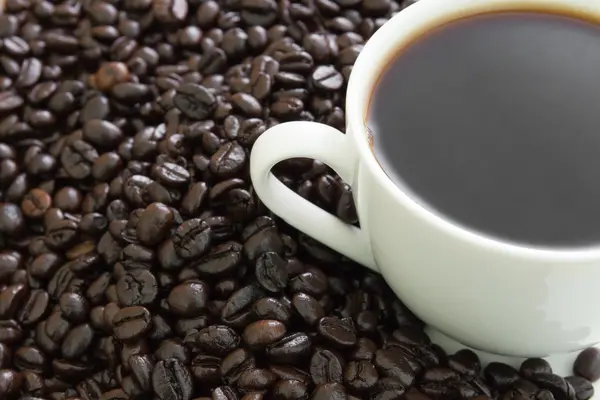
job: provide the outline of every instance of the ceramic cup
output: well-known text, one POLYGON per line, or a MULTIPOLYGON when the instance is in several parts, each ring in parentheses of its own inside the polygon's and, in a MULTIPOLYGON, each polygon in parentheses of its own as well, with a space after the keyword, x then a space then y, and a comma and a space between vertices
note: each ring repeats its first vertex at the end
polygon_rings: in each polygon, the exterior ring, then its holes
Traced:
POLYGON ((400 299, 423 321, 453 339, 472 348, 509 356, 538 357, 574 351, 600 342, 600 314, 595 310, 600 303, 600 247, 587 250, 558 250, 520 246, 497 240, 459 226, 421 206, 402 189, 393 183, 380 167, 370 149, 365 123, 371 93, 385 63, 405 45, 436 26, 466 16, 493 11, 549 11, 585 15, 600 20, 600 2, 587 0, 421 0, 397 14, 373 35, 356 61, 348 85, 346 105, 346 134, 326 125, 309 122, 282 123, 268 130, 256 141, 251 156, 251 177, 257 193, 266 206, 288 223, 342 254, 381 274, 400 299), (298 157, 318 159, 332 167, 352 188, 361 229, 346 224, 294 193, 273 176, 270 169, 280 161, 298 157))

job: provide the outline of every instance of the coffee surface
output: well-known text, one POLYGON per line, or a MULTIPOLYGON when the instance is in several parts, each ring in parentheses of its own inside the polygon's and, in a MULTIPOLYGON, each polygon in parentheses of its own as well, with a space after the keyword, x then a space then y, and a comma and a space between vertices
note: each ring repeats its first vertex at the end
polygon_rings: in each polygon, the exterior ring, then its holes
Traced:
POLYGON ((600 25, 567 16, 529 12, 488 14, 456 21, 426 33, 406 48, 398 49, 398 54, 386 67, 373 93, 369 113, 368 127, 373 133, 375 154, 382 167, 393 181, 409 191, 417 201, 458 224, 509 241, 539 246, 566 247, 590 246, 600 243, 600 25))

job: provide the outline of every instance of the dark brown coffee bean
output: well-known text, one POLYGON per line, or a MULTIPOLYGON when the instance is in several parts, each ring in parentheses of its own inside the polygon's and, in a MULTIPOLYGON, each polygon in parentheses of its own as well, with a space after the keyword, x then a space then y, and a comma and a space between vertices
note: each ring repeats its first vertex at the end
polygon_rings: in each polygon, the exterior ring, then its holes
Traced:
POLYGON ((285 305, 277 299, 268 297, 264 297, 253 304, 252 308, 255 315, 260 319, 266 319, 277 320, 287 325, 291 318, 291 310, 285 305))
POLYGON ((274 384, 277 379, 277 377, 274 373, 267 369, 261 369, 257 368, 255 369, 249 369, 245 371, 241 374, 237 383, 237 387, 241 390, 245 392, 259 391, 263 391, 268 389, 274 384))
POLYGON ((141 213, 136 229, 137 237, 143 244, 150 245, 155 245, 161 242, 162 240, 169 231, 174 221, 174 216, 172 210, 162 203, 152 203, 141 213))
POLYGON ((14 204, 8 203, 0 203, 0 233, 11 235, 17 235, 21 234, 25 226, 25 221, 22 212, 18 206, 14 204))
POLYGON ((75 293, 65 293, 60 296, 59 301, 59 306, 63 316, 68 320, 75 322, 81 322, 85 321, 88 315, 89 309, 89 305, 88 301, 84 297, 79 294, 75 293))
POLYGON ((217 104, 214 96, 203 86, 190 83, 182 85, 177 89, 177 93, 173 100, 175 106, 183 112, 188 117, 195 120, 201 120, 205 119, 211 115, 215 109, 217 104))
POLYGON ((251 347, 258 348, 263 348, 279 340, 285 335, 286 331, 285 325, 278 321, 274 320, 261 320, 248 325, 244 331, 243 336, 245 343, 251 347))
POLYGON ((204 254, 208 249, 211 243, 212 237, 210 226, 204 221, 198 218, 192 218, 194 219, 187 220, 176 229, 173 236, 173 242, 176 253, 183 259, 194 259, 204 254))
POLYGON ((540 373, 532 376, 530 380, 535 384, 542 389, 548 390, 555 399, 575 399, 576 394, 575 390, 571 384, 561 377, 557 375, 553 374, 540 373))
POLYGON ((150 356, 136 354, 138 355, 133 355, 128 358, 128 365, 137 384, 143 391, 147 391, 151 390, 151 376, 154 365, 152 361, 150 356))
POLYGON ((381 375, 397 378, 405 387, 411 385, 415 379, 415 373, 413 368, 400 349, 391 347, 392 348, 377 350, 373 362, 380 374, 381 375))
POLYGON ((580 376, 585 378, 592 382, 594 382, 600 378, 600 350, 594 347, 591 347, 581 352, 577 357, 574 364, 573 368, 575 373, 580 376))
POLYGON ((101 147, 111 149, 115 148, 123 139, 123 134, 120 128, 110 122, 97 119, 90 119, 85 122, 82 129, 83 135, 83 139, 92 144, 101 147))
POLYGON ((135 104, 143 102, 150 99, 151 93, 150 86, 138 83, 125 82, 123 83, 119 83, 112 87, 111 91, 111 95, 116 99, 121 102, 125 104, 135 104))
POLYGON ((241 171, 241 170, 246 162, 246 154, 244 149, 240 145, 235 142, 229 142, 220 147, 218 151, 211 157, 210 164, 210 170, 219 177, 230 177, 241 171))
POLYGON ((193 385, 191 376, 186 366, 176 359, 170 359, 157 362, 152 373, 152 385, 155 395, 161 400, 190 400, 192 396, 193 385))
POLYGON ((27 285, 18 283, 7 287, 0 291, 0 318, 5 319, 12 319, 25 302, 29 294, 29 288, 27 285))
POLYGON ((276 293, 284 289, 287 284, 288 278, 285 261, 276 253, 272 252, 268 252, 261 255, 256 262, 256 276, 259 283, 265 290, 276 293))
POLYGON ((14 92, 10 91, 4 91, 0 93, 0 112, 4 113, 6 112, 10 112, 22 106, 25 100, 14 92))
POLYGON ((280 380, 276 382, 271 391, 274 400, 299 400, 308 398, 309 393, 308 390, 308 386, 304 382, 296 380, 291 380, 280 380))
POLYGON ((476 376, 480 375, 481 368, 481 364, 477 355, 473 352, 465 349, 459 351, 453 355, 449 356, 448 361, 448 366, 456 371, 461 374, 469 376, 476 376))
POLYGON ((531 358, 524 361, 521 365, 519 372, 523 377, 528 378, 534 374, 541 373, 552 373, 552 369, 550 365, 546 360, 538 358, 531 358))
POLYGON ((343 377, 344 361, 340 356, 330 350, 322 349, 317 349, 313 354, 310 361, 310 372, 312 380, 316 385, 318 385, 330 382, 343 382, 343 377))
POLYGON ((240 343, 240 337, 236 334, 234 330, 226 326, 220 325, 214 325, 203 329, 193 335, 191 342, 192 344, 210 354, 223 357, 238 347, 240 343))
POLYGON ((299 293, 294 295, 292 299, 292 304, 295 310, 303 319, 307 324, 312 326, 316 325, 319 320, 325 315, 325 311, 319 302, 313 297, 304 293, 299 293))
POLYGON ((215 386, 221 382, 220 369, 221 359, 217 357, 205 355, 198 355, 191 361, 191 372, 196 380, 203 384, 215 386))
POLYGON ((511 367, 506 364, 494 362, 491 362, 484 370, 484 376, 495 386, 499 388, 507 388, 513 385, 519 378, 518 371, 511 367))
POLYGON ((574 389, 577 400, 586 400, 592 398, 594 394, 594 388, 591 382, 584 378, 577 376, 572 376, 564 378, 574 389))
POLYGON ((86 353, 94 338, 94 332, 92 328, 89 324, 82 324, 71 329, 64 339, 62 344, 61 351, 62 356, 66 359, 70 359, 72 360, 77 359, 86 353))
POLYGON ((16 86, 22 88, 28 88, 36 84, 39 80, 42 74, 42 63, 39 59, 35 58, 28 58, 23 61, 19 75, 15 83, 16 86))
POLYGON ((267 346, 266 353, 269 359, 270 360, 277 363, 286 363, 293 364, 301 360, 310 356, 311 346, 311 339, 304 333, 292 333, 292 334, 285 336, 281 339, 267 346))
POLYGON ((239 378, 242 373, 255 367, 255 360, 251 353, 247 350, 240 347, 232 352, 222 360, 220 368, 220 373, 224 380, 229 384, 234 384, 239 378))
POLYGON ((322 337, 336 346, 347 347, 351 347, 355 345, 357 340, 356 334, 354 326, 341 319, 334 317, 323 317, 318 321, 317 330, 322 337))
POLYGON ((16 351, 14 355, 14 363, 17 368, 21 370, 29 370, 37 373, 42 374, 46 371, 47 365, 47 361, 46 357, 43 352, 39 349, 35 347, 23 346, 16 351))
POLYGON ((116 338, 124 341, 137 339, 151 329, 151 316, 149 312, 145 307, 137 306, 121 308, 114 316, 112 320, 113 332, 116 338))
POLYGON ((24 304, 19 310, 17 319, 23 326, 30 326, 35 324, 43 318, 48 310, 49 302, 49 296, 47 292, 38 289, 31 291, 28 298, 24 304))
POLYGON ((209 292, 209 287, 203 281, 192 281, 190 282, 182 283, 171 290, 167 298, 167 302, 171 311, 177 315, 184 317, 192 317, 200 315, 200 313, 204 311, 208 300, 209 292))
POLYGON ((364 391, 369 390, 374 387, 378 380, 379 376, 374 365, 367 361, 351 361, 346 367, 344 375, 344 382, 352 389, 358 391, 364 391))
POLYGON ((22 376, 16 371, 8 369, 0 369, 0 395, 4 398, 9 398, 13 396, 18 394, 21 388, 22 382, 22 376))
POLYGON ((158 289, 156 279, 152 273, 146 269, 138 269, 140 268, 127 271, 118 281, 116 285, 118 300, 124 306, 148 306, 154 303, 158 294, 158 289))
POLYGON ((224 275, 230 272, 239 265, 242 259, 242 247, 238 242, 228 241, 216 247, 208 254, 200 259, 194 266, 195 270, 199 273, 211 276, 217 276, 224 275))

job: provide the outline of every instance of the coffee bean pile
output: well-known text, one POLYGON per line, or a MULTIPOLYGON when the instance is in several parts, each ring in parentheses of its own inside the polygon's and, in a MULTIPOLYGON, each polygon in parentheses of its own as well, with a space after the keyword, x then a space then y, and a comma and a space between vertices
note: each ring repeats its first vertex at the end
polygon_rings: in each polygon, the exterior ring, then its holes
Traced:
MULTIPOLYGON (((527 360, 519 370, 496 362, 483 369, 476 355, 467 349, 448 356, 424 334, 421 323, 397 300, 382 278, 352 263, 277 219, 259 202, 248 177, 248 157, 253 143, 269 127, 286 120, 314 120, 344 129, 344 90, 353 65, 366 40, 391 16, 412 1, 377 0, 6 0, 4 15, 0 15, 0 343, 0 400, 98 400, 145 399, 170 400, 281 400, 574 399, 585 400, 594 393, 590 381, 600 376, 600 354, 592 348, 575 363, 578 376, 562 379, 542 359, 527 360)), ((357 222, 350 188, 320 161, 296 159, 277 165, 278 177, 299 194, 351 224, 357 222)))

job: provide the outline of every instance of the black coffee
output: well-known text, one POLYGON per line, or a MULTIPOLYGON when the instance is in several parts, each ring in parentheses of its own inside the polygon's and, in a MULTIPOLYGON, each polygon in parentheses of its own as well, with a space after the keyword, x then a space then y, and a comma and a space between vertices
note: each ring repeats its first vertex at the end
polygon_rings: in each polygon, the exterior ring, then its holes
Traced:
POLYGON ((600 26, 568 16, 528 12, 512 12, 482 15, 453 22, 427 33, 401 51, 400 55, 389 63, 373 94, 368 124, 374 138, 374 151, 383 169, 396 183, 404 186, 426 205, 458 223, 503 239, 536 245, 565 247, 584 246, 600 243, 600 26))

